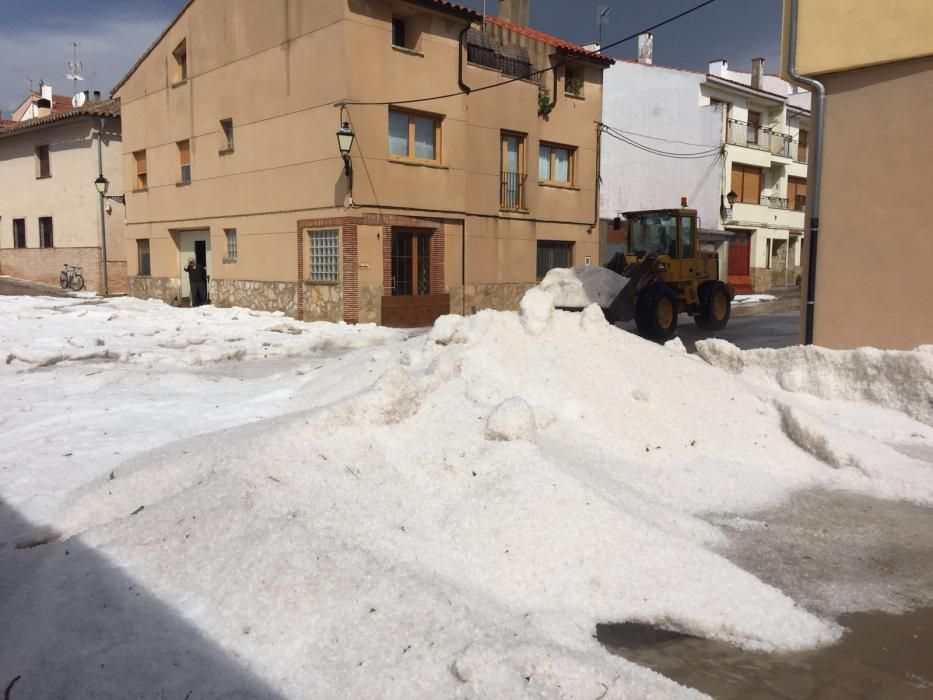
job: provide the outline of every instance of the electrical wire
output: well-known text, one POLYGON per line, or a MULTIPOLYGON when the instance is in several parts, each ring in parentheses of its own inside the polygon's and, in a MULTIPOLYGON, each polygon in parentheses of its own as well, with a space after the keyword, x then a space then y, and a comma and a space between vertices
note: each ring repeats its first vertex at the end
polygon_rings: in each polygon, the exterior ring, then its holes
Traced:
POLYGON ((678 159, 702 159, 721 155, 723 149, 721 146, 701 152, 687 153, 679 153, 664 151, 638 142, 614 131, 604 126, 602 131, 612 138, 620 141, 639 149, 657 156, 678 159))
POLYGON ((582 60, 586 57, 602 57, 602 52, 637 38, 643 34, 651 32, 693 13, 717 1, 718 0, 704 0, 704 1, 676 15, 593 51, 586 51, 584 56, 578 57, 573 57, 560 61, 549 67, 533 72, 528 77, 517 77, 480 87, 471 89, 468 94, 459 90, 455 92, 429 97, 395 101, 348 101, 336 103, 340 105, 371 106, 405 105, 445 99, 488 90, 518 82, 533 79, 562 67, 582 60))
POLYGON ((669 144, 673 144, 691 146, 702 148, 718 148, 720 144, 702 144, 680 141, 673 139, 668 139, 641 133, 628 131, 606 124, 601 125, 616 132, 630 137, 634 136, 644 138, 669 144))

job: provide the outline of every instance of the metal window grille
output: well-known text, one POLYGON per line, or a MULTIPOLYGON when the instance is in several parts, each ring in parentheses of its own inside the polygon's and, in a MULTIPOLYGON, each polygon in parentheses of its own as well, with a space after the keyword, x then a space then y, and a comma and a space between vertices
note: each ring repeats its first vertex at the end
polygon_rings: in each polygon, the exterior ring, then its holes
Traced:
POLYGON ((138 260, 139 276, 151 276, 151 271, 150 244, 148 239, 137 239, 138 253, 138 260))
POLYGON ((310 282, 339 282, 339 229, 328 229, 326 230, 309 231, 310 253, 310 282))
POLYGON ((40 247, 45 248, 50 248, 54 247, 53 236, 53 222, 51 217, 39 217, 40 243, 40 247))
POLYGON ((230 260, 237 260, 237 233, 236 229, 225 229, 227 248, 227 258, 230 260))
POLYGON ((537 279, 542 280, 552 268, 568 268, 572 266, 572 261, 573 243, 561 241, 538 241, 537 246, 537 279))

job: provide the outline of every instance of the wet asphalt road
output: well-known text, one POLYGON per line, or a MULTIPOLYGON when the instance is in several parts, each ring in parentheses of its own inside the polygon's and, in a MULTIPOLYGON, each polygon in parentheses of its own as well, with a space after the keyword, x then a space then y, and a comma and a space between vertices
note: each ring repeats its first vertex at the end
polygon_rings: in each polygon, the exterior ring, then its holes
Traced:
POLYGON ((24 281, 6 277, 0 277, 0 296, 65 296, 66 294, 63 290, 49 286, 24 281))
MULTIPOLYGON (((724 330, 715 332, 708 332, 699 330, 689 315, 680 315, 677 334, 683 342, 689 353, 695 352, 695 342, 708 338, 720 338, 728 341, 742 349, 767 348, 783 348, 799 344, 800 315, 798 311, 788 311, 784 310, 768 313, 769 309, 755 309, 756 313, 733 316, 724 330)), ((619 325, 630 332, 637 332, 634 322, 619 325)))

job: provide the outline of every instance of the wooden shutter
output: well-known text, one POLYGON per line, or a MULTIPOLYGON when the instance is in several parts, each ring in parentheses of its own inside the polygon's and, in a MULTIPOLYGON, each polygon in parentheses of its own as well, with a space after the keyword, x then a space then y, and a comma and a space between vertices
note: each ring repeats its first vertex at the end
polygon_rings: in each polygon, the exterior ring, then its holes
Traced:
POLYGON ((178 143, 179 152, 179 156, 181 165, 186 165, 190 164, 190 142, 186 140, 178 143))
POLYGON ((732 176, 731 189, 738 195, 738 201, 744 201, 742 196, 743 186, 743 165, 733 163, 732 168, 732 176))
POLYGON ((759 204, 762 190, 762 182, 763 176, 762 169, 749 166, 744 166, 744 180, 742 196, 742 201, 746 203, 755 204, 759 204))
POLYGON ((807 162, 808 148, 808 134, 807 130, 800 129, 798 139, 798 152, 797 161, 805 163, 807 162))

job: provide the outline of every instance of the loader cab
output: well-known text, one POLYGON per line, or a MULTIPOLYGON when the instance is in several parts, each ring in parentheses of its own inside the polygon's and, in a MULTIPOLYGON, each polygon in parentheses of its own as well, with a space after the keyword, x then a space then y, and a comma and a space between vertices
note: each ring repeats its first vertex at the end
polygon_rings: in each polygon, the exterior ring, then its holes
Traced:
POLYGON ((653 253, 673 259, 693 258, 697 256, 697 210, 679 209, 654 211, 637 212, 626 214, 628 225, 628 233, 625 254, 638 257, 653 253))

